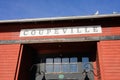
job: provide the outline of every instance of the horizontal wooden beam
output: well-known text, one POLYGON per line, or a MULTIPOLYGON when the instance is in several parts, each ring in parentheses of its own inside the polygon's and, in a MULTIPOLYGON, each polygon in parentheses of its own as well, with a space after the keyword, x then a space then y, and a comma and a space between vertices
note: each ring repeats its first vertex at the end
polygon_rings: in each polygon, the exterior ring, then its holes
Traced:
POLYGON ((45 39, 47 38, 40 39, 36 39, 22 40, 0 40, 0 44, 24 44, 37 43, 51 43, 64 42, 81 42, 90 41, 94 41, 107 40, 120 40, 120 35, 115 35, 117 36, 103 36, 89 37, 79 37, 75 38, 77 37, 73 38, 53 38, 45 39))

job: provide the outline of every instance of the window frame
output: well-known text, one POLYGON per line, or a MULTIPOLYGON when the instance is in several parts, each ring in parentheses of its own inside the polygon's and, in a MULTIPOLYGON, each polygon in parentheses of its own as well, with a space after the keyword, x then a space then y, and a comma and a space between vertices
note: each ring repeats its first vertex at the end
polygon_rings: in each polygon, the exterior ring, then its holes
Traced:
POLYGON ((46 63, 47 58, 50 58, 48 57, 45 58, 45 69, 46 73, 78 73, 78 57, 72 57, 74 56, 68 57, 63 57, 65 56, 61 57, 51 57, 52 60, 53 58, 53 63, 46 63), (53 64, 53 70, 52 71, 54 72, 48 72, 47 67, 46 69, 47 66, 46 65, 51 65, 49 64, 53 64), (72 65, 70 64, 73 64, 77 65, 76 69, 77 67, 76 71, 72 71, 70 67, 72 65), (55 65, 59 65, 58 64, 60 65, 60 71, 58 72, 55 71, 55 65), (63 70, 63 66, 61 65, 68 65, 69 67, 70 68, 66 71, 63 70), (77 58, 77 61, 75 62, 70 62, 71 57, 72 58, 77 58), (59 63, 55 63, 55 59, 56 59, 59 58, 61 59, 61 62, 59 63), (68 62, 62 62, 62 59, 64 59, 67 58, 69 59, 68 62))

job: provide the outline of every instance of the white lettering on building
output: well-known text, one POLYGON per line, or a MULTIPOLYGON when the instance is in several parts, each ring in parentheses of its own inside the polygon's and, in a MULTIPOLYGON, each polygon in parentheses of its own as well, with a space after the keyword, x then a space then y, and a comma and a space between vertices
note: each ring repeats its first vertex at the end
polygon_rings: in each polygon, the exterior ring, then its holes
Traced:
POLYGON ((52 36, 63 35, 67 35, 82 34, 91 34, 102 33, 102 30, 101 26, 78 26, 74 27, 67 27, 53 28, 45 28, 31 29, 22 29, 20 32, 20 37, 25 37, 40 36, 52 36))

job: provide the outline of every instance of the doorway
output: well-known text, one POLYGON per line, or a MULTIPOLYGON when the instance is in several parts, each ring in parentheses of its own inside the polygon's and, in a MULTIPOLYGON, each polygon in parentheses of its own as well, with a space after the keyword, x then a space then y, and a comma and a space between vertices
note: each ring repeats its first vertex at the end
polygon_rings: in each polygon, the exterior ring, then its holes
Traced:
POLYGON ((96 54, 97 50, 97 42, 69 42, 65 43, 49 43, 31 44, 25 44, 23 50, 22 57, 19 74, 18 78, 20 78, 17 80, 43 80, 44 77, 46 80, 50 80, 61 79, 66 80, 70 79, 77 80, 79 79, 80 80, 86 77, 86 74, 90 79, 94 80, 94 74, 90 73, 91 74, 87 74, 91 71, 89 70, 93 70, 93 67, 97 67, 92 63, 96 63, 97 59, 95 58, 97 58, 96 54))

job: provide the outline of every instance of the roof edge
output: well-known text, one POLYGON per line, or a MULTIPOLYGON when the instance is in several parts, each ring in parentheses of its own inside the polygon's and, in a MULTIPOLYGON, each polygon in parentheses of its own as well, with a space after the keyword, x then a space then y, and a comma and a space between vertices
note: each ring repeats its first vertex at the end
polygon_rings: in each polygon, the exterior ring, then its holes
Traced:
POLYGON ((104 14, 102 15, 95 15, 81 16, 74 16, 60 17, 56 17, 42 18, 37 18, 25 19, 21 19, 7 20, 0 20, 0 23, 18 23, 31 22, 39 22, 52 21, 56 21, 69 20, 83 19, 90 19, 103 18, 117 17, 120 17, 120 14, 104 14))

